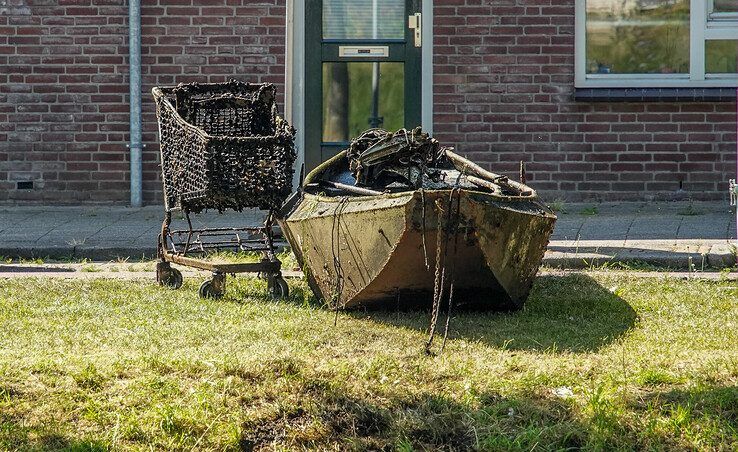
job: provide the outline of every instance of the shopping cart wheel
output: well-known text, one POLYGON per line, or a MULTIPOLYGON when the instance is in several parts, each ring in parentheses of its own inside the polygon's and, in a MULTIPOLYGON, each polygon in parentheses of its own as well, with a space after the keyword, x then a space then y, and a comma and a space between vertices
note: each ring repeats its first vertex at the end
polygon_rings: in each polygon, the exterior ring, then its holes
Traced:
POLYGON ((284 299, 288 298, 289 294, 289 287, 287 283, 281 275, 277 275, 268 279, 268 291, 272 298, 279 299, 284 299))
POLYGON ((212 278, 203 282, 199 289, 199 294, 200 298, 207 299, 218 299, 224 296, 225 290, 225 275, 220 273, 214 273, 212 278))
POLYGON ((157 265, 157 272, 156 270, 157 282, 161 285, 173 289, 179 289, 183 283, 183 277, 180 271, 174 268, 167 262, 159 262, 157 265))

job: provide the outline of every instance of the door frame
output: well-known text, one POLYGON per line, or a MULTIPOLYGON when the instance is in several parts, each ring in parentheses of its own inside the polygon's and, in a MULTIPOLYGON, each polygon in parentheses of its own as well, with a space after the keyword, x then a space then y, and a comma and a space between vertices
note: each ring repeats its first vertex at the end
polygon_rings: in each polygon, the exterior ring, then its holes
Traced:
MULTIPOLYGON (((297 187, 300 182, 300 173, 305 161, 305 149, 306 137, 305 130, 306 104, 305 100, 308 87, 310 83, 305 77, 306 71, 306 0, 287 0, 286 15, 285 76, 285 118, 297 129, 296 142, 297 158, 293 186, 297 187)), ((423 16, 423 31, 421 53, 421 124, 425 132, 433 134, 433 0, 421 0, 421 8, 423 16)))

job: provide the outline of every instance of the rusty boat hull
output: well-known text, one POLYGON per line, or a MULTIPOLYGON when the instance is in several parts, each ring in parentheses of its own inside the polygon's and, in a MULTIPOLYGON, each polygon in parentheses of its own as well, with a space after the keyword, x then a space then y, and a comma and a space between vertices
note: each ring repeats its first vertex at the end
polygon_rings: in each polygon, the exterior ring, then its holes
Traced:
POLYGON ((510 310, 522 307, 532 287, 556 220, 554 213, 535 197, 504 197, 482 190, 458 189, 418 190, 372 196, 328 196, 323 193, 303 193, 300 202, 279 223, 305 273, 312 290, 332 308, 382 307, 432 306, 438 257, 443 255, 446 286, 454 284, 454 304, 484 309, 510 310), (455 209, 452 225, 448 209, 455 209))

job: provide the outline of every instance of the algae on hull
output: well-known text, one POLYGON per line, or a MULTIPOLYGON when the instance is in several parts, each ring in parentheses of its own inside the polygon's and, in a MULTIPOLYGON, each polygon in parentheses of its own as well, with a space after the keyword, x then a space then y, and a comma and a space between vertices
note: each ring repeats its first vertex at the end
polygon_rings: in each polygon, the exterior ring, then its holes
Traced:
POLYGON ((305 179, 300 200, 280 222, 283 230, 307 276, 310 286, 318 297, 329 302, 333 308, 393 304, 436 304, 453 286, 456 302, 489 308, 519 309, 527 297, 542 259, 556 220, 554 213, 539 201, 536 192, 526 185, 487 171, 451 151, 419 130, 390 133, 375 129, 366 132, 354 141, 349 149, 338 154, 311 172, 305 179))

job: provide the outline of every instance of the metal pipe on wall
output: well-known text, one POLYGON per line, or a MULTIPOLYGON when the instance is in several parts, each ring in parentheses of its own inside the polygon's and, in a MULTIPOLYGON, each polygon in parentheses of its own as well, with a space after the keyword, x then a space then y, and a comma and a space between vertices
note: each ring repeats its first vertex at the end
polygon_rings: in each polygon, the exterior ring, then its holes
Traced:
POLYGON ((130 99, 130 141, 129 145, 130 155, 130 201, 131 207, 142 207, 142 153, 141 110, 141 31, 140 0, 129 0, 129 77, 130 99))

